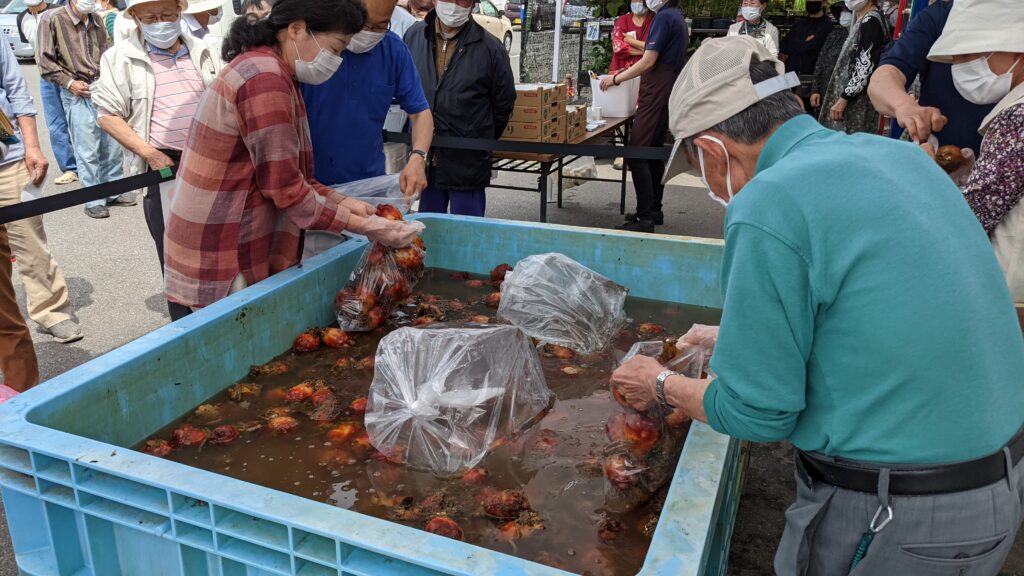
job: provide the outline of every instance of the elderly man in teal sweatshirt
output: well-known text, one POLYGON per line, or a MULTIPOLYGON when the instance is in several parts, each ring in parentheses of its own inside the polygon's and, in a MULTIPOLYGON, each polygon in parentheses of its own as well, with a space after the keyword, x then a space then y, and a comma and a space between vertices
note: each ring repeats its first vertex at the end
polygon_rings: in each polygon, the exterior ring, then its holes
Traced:
POLYGON ((848 135, 824 129, 805 114, 789 89, 796 83, 758 42, 739 36, 705 42, 678 79, 669 108, 677 145, 667 178, 691 166, 699 170, 713 200, 727 205, 722 283, 724 310, 720 329, 691 334, 685 340, 713 345, 712 380, 694 380, 666 371, 652 358, 635 358, 613 373, 612 382, 636 408, 680 408, 724 434, 758 442, 790 441, 797 449, 797 492, 774 563, 778 575, 997 574, 1014 542, 1024 498, 1024 437, 1024 341, 1006 285, 983 229, 950 179, 916 146, 870 135, 848 135))

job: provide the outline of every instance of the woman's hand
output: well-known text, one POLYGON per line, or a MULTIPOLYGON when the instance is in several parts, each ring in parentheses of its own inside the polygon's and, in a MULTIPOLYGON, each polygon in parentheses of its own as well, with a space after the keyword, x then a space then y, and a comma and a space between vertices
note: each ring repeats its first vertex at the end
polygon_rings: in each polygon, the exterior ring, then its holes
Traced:
POLYGON ((615 75, 609 75, 602 78, 600 84, 600 88, 602 92, 605 91, 614 86, 616 86, 615 81, 615 75))
POLYGON ((414 223, 390 220, 375 215, 367 217, 353 216, 349 222, 349 230, 356 233, 365 235, 370 241, 377 242, 392 248, 401 248, 409 246, 423 228, 422 223, 414 223))
POLYGON ((340 204, 349 210, 354 215, 362 217, 368 217, 374 215, 377 209, 372 205, 354 198, 348 197, 340 202, 340 204))
POLYGON ((816 108, 820 107, 821 103, 821 93, 815 93, 810 95, 810 103, 812 108, 816 108))
POLYGON ((644 411, 659 403, 656 392, 657 376, 664 371, 664 367, 654 359, 646 356, 639 355, 630 359, 612 373, 611 384, 633 409, 644 411))
POLYGON ((832 121, 842 121, 848 104, 847 99, 840 97, 830 110, 829 116, 832 121))

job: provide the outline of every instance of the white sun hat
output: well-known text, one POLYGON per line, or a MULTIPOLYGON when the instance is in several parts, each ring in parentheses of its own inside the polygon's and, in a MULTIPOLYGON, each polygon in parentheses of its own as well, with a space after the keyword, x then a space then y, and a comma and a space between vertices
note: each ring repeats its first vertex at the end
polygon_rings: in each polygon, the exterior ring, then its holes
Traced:
MULTIPOLYGON (((126 18, 131 19, 130 11, 135 7, 142 4, 151 3, 158 0, 128 0, 127 2, 126 9, 122 12, 122 16, 126 18)), ((184 12, 189 6, 188 0, 178 0, 179 7, 184 12)))
POLYGON ((684 140, 717 125, 776 93, 791 89, 800 85, 799 77, 794 73, 785 73, 785 65, 774 57, 762 43, 749 36, 733 36, 716 38, 704 41, 679 75, 669 100, 669 126, 676 140, 664 177, 664 182, 691 168, 686 154, 681 145, 684 140), (756 58, 761 61, 773 63, 779 75, 754 85, 750 75, 750 64, 756 58))
POLYGON ((227 0, 194 0, 188 3, 188 7, 183 12, 190 14, 196 14, 217 9, 227 3, 227 0))
POLYGON ((1001 52, 1024 53, 1024 3, 1019 0, 955 0, 941 35, 928 54, 928 60, 941 63, 951 63, 953 56, 984 53, 1001 52))

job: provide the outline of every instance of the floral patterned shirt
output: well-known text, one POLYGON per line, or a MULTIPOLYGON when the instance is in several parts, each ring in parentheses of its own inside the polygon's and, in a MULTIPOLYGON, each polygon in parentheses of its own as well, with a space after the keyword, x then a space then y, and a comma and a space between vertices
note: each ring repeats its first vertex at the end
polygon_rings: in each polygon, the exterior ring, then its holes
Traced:
POLYGON ((1018 104, 1005 110, 993 120, 983 141, 980 156, 973 169, 964 192, 965 198, 987 232, 991 233, 1024 196, 1024 104, 1018 104))

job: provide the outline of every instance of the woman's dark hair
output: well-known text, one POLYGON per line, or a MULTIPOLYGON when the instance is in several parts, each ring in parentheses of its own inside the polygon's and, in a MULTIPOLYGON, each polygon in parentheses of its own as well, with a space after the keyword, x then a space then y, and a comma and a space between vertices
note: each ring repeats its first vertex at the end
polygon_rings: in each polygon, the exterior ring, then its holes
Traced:
POLYGON ((229 62, 247 50, 263 46, 274 46, 277 42, 277 33, 297 21, 305 21, 308 29, 312 33, 325 33, 336 32, 344 34, 355 34, 363 28, 368 13, 360 0, 276 0, 270 14, 265 18, 243 17, 236 20, 223 44, 222 55, 224 61, 229 62))
POLYGON ((251 10, 259 10, 263 9, 263 5, 266 4, 272 8, 275 4, 277 0, 243 0, 241 3, 241 13, 244 14, 251 10))

